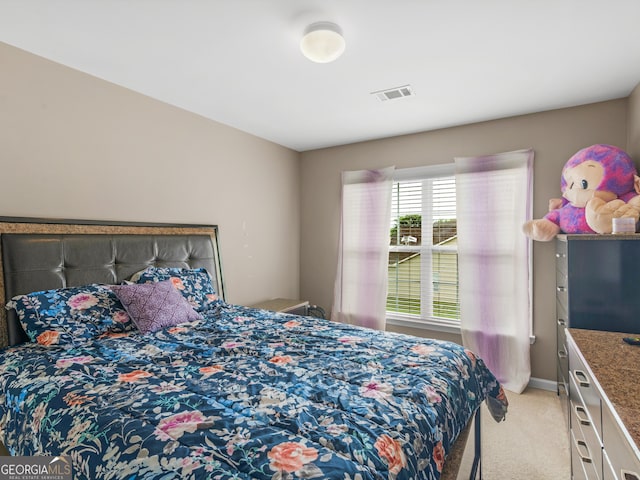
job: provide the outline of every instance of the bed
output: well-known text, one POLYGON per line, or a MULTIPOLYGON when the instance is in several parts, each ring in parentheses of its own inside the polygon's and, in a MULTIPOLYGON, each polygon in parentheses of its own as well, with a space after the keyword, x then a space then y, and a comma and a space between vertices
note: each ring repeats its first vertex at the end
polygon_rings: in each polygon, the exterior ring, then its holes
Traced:
MULTIPOLYGON (((349 480, 454 478, 467 433, 483 401, 497 422, 504 419, 508 403, 502 387, 478 356, 458 345, 442 341, 374 331, 319 319, 254 309, 226 303, 216 227, 89 222, 1 218, 0 225, 1 270, 0 302, 9 305, 0 324, 0 341, 7 347, 0 351, 0 438, 11 456, 51 455, 69 457, 76 479, 255 479, 288 480, 312 478, 349 480)), ((477 448, 470 478, 479 476, 477 448)), ((479 447, 479 423, 476 417, 475 442, 479 447)))

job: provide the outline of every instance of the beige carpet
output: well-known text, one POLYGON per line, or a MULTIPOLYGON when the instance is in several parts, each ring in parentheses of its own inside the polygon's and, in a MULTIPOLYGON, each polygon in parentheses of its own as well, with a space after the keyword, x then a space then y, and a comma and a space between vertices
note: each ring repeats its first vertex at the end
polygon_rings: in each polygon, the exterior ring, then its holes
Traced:
MULTIPOLYGON (((521 395, 507 391, 509 402, 509 410, 505 421, 497 424, 491 417, 485 405, 482 409, 482 479, 487 480, 570 480, 570 462, 568 433, 559 398, 555 392, 536 389, 526 389, 521 395)), ((464 455, 458 480, 467 480, 472 458, 473 442, 473 430, 464 455)))

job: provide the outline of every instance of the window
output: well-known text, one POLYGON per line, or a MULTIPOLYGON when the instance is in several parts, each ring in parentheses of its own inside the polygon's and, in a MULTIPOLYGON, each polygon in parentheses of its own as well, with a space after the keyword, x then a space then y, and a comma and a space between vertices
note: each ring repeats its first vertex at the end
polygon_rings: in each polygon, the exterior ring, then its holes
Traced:
POLYGON ((387 318, 390 323, 427 326, 446 331, 455 331, 459 328, 460 310, 458 286, 456 187, 453 165, 399 170, 393 185, 388 272, 387 318))

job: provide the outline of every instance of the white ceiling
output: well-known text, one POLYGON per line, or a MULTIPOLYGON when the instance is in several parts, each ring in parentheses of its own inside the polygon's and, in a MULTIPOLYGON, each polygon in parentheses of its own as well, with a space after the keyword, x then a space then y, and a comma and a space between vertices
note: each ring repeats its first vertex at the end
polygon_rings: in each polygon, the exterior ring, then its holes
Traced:
POLYGON ((288 147, 301 151, 624 97, 640 82, 640 0, 0 0, 0 41, 288 147), (298 42, 306 25, 318 21, 333 21, 342 27, 347 45, 345 54, 332 64, 315 64, 302 56, 298 42), (410 84, 416 96, 381 102, 369 92, 410 84))

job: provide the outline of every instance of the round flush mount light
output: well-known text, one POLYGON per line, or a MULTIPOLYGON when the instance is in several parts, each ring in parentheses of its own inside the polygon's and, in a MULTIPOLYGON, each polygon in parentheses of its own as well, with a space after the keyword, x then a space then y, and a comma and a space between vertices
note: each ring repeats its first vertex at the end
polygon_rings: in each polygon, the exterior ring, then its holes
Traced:
POLYGON ((308 26, 300 43, 300 47, 303 54, 310 60, 317 63, 327 63, 335 60, 342 55, 345 49, 345 41, 339 26, 330 22, 317 22, 308 26))

